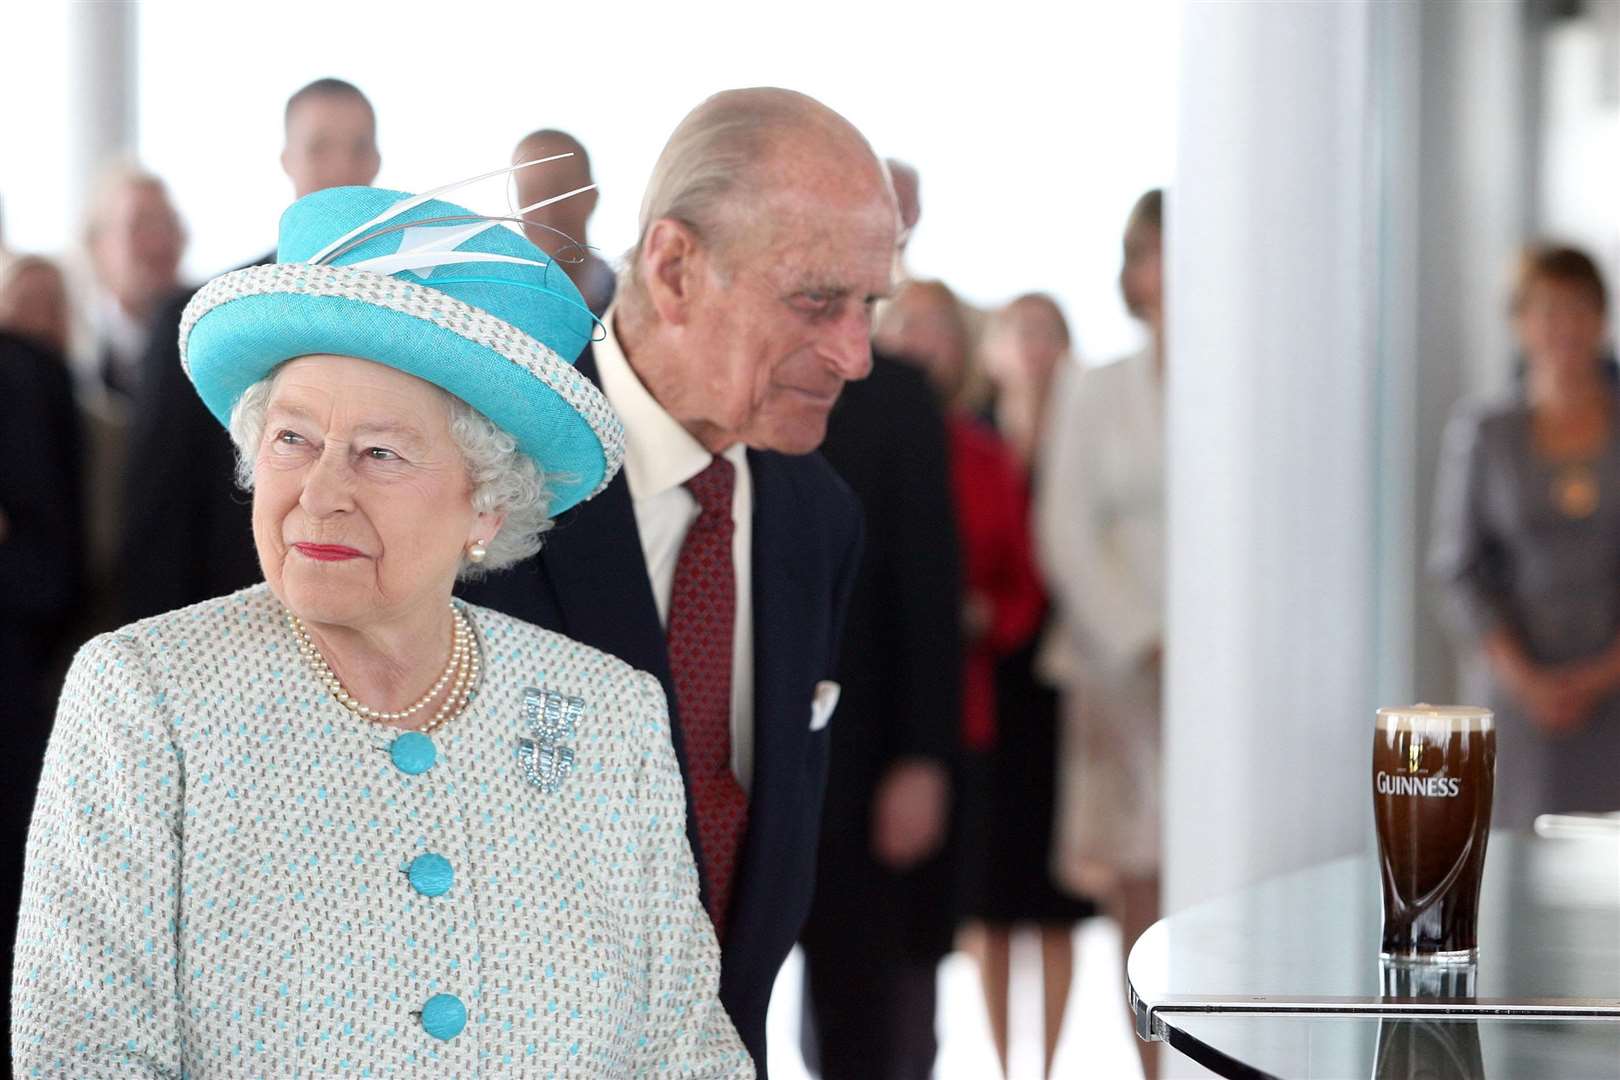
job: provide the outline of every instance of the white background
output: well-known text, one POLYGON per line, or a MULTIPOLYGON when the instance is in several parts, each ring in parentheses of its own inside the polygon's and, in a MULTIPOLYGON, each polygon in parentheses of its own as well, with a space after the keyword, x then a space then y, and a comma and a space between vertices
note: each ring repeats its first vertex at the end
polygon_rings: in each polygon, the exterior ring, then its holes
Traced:
MULTIPOLYGON (((682 115, 709 93, 728 87, 773 84, 806 91, 846 114, 882 154, 908 160, 923 173, 924 218, 910 253, 915 272, 943 278, 975 303, 989 305, 1034 288, 1054 292, 1067 307, 1082 354, 1095 362, 1133 348, 1137 332, 1116 297, 1119 232, 1135 196, 1172 176, 1179 6, 1170 1, 1054 5, 1023 0, 970 6, 828 2, 791 6, 762 3, 320 3, 200 4, 153 1, 139 9, 138 151, 145 163, 167 178, 193 236, 185 272, 195 280, 268 251, 291 190, 278 165, 286 95, 310 79, 334 74, 357 83, 378 106, 383 184, 418 191, 504 165, 518 136, 543 125, 570 130, 589 147, 602 193, 590 240, 611 258, 633 243, 640 192, 660 147, 682 115)), ((76 232, 79 208, 67 205, 70 80, 66 4, 20 3, 0 7, 0 191, 9 248, 61 253, 76 232)), ((501 205, 499 189, 478 193, 480 209, 501 205)))

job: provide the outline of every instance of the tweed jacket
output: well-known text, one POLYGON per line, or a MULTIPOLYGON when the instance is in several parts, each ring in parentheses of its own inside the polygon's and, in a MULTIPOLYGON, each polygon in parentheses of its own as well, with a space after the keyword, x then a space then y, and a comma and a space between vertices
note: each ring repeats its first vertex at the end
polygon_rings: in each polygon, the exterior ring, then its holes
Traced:
POLYGON ((686 838, 684 798, 660 683, 611 656, 490 610, 465 606, 483 655, 483 683, 468 710, 424 741, 363 723, 332 700, 300 654, 279 604, 263 585, 103 634, 78 654, 61 699, 31 826, 13 981, 14 1064, 17 1076, 126 1077, 353 1076, 752 1077, 752 1066, 718 998, 719 954, 686 838), (573 753, 566 776, 534 766, 573 753))

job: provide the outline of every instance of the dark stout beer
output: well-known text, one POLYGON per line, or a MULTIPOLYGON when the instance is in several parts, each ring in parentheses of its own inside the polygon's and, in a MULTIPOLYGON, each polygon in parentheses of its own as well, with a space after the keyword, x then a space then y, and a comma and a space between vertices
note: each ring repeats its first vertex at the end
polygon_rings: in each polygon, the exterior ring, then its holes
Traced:
POLYGON ((1467 962, 1477 955, 1478 901, 1491 815, 1496 744, 1492 712, 1482 708, 1420 706, 1379 710, 1373 752, 1374 807, 1383 893, 1382 956, 1393 959, 1467 962))

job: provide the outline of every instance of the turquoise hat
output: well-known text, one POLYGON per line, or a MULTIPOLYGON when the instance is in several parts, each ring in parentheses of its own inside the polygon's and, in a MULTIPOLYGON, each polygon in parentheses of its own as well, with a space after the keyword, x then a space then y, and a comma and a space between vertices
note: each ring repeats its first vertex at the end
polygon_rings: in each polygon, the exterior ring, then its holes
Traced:
POLYGON ((597 323, 564 270, 517 232, 497 220, 437 199, 370 187, 340 187, 299 198, 281 217, 277 262, 229 272, 207 283, 187 305, 180 326, 181 363, 206 406, 223 425, 243 392, 286 360, 315 353, 351 356, 384 364, 431 382, 474 407, 513 438, 544 472, 553 498, 548 512, 557 514, 605 489, 622 462, 623 433, 617 418, 599 390, 573 367, 597 323))

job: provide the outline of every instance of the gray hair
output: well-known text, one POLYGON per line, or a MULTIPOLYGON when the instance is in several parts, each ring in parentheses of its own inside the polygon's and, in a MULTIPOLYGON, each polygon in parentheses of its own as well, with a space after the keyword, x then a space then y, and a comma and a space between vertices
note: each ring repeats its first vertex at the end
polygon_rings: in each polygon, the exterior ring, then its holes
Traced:
POLYGON ((778 88, 756 88, 718 92, 694 108, 675 129, 655 164, 640 209, 638 239, 629 256, 625 277, 632 295, 642 295, 639 258, 650 227, 660 220, 673 219, 687 226, 715 250, 727 250, 741 228, 760 193, 761 165, 794 134, 813 134, 864 150, 875 171, 882 167, 861 133, 839 114, 805 94, 778 88))
MULTIPOLYGON (((549 513, 551 494, 546 485, 546 476, 531 456, 519 450, 515 439, 462 399, 438 388, 449 408, 449 428, 473 486, 471 501, 475 513, 505 512, 506 517, 497 535, 484 541, 487 553, 481 564, 462 559, 457 578, 469 581, 516 563, 536 553, 552 523, 549 513)), ((272 385, 279 368, 247 389, 232 409, 228 427, 236 452, 235 482, 245 491, 252 491, 254 463, 263 438, 272 385)))
POLYGON ((82 238, 87 245, 93 243, 97 235, 105 228, 114 208, 115 199, 128 188, 150 187, 160 191, 174 216, 176 228, 183 230, 184 226, 174 205, 167 184, 159 175, 132 159, 116 158, 106 164, 96 173, 86 205, 82 223, 82 238))

